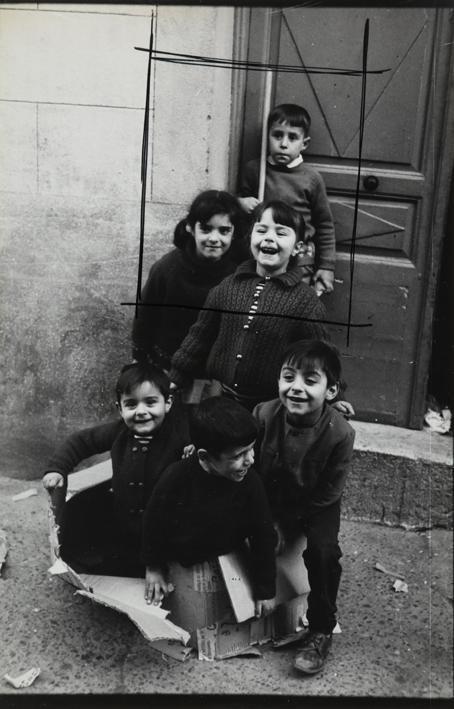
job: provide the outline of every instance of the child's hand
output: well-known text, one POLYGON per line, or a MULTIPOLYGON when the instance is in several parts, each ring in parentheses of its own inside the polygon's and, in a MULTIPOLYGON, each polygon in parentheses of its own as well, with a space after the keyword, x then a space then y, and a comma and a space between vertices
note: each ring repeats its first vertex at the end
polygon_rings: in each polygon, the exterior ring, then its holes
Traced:
POLYGON ((313 276, 312 283, 315 289, 317 295, 319 296, 323 293, 328 293, 333 291, 334 287, 334 271, 326 269, 318 269, 313 276))
POLYGON ((163 573, 158 569, 151 569, 150 567, 146 567, 145 586, 145 599, 148 604, 159 605, 163 598, 173 591, 174 587, 172 583, 166 581, 163 573))
POLYGON ((276 602, 276 598, 271 598, 273 599, 257 600, 255 602, 255 617, 258 618, 269 615, 275 608, 276 602))
POLYGON ((244 198, 239 198, 239 202, 242 208, 246 213, 250 214, 260 202, 257 198, 253 197, 246 197, 244 198))
POLYGON ((50 472, 45 474, 42 480, 43 485, 46 490, 51 494, 55 488, 59 488, 63 487, 64 481, 64 477, 60 473, 56 472, 50 472))
POLYGON ((188 458, 189 457, 194 453, 196 449, 194 445, 192 444, 188 444, 190 445, 185 446, 183 450, 182 459, 188 458))
POLYGON ((332 407, 339 411, 342 415, 348 418, 355 416, 355 411, 352 405, 347 401, 340 400, 332 403, 332 407))

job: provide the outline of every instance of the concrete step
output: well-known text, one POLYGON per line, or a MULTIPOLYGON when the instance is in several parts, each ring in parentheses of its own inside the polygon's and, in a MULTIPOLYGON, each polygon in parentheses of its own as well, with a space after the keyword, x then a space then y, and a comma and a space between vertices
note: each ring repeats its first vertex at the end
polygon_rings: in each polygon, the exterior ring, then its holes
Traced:
POLYGON ((437 527, 452 529, 453 519, 453 480, 452 475, 453 453, 453 437, 432 432, 429 428, 418 431, 380 424, 352 421, 351 424, 356 431, 355 448, 352 470, 348 480, 343 500, 343 516, 348 519, 372 521, 394 526, 401 526, 408 529, 426 529, 437 527))

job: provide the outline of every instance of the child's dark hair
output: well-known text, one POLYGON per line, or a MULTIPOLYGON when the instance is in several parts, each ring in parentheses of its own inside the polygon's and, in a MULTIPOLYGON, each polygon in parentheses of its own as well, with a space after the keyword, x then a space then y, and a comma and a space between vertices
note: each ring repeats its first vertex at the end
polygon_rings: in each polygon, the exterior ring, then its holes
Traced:
POLYGON ((254 442, 258 434, 258 426, 252 414, 236 401, 223 396, 218 396, 205 399, 199 404, 191 414, 190 425, 191 443, 198 449, 204 449, 216 457, 223 452, 236 447, 246 446, 254 442))
POLYGON ((274 123, 287 123, 293 127, 300 127, 303 129, 305 137, 307 137, 309 133, 311 122, 310 116, 307 110, 299 105, 287 103, 285 104, 280 104, 272 109, 268 117, 268 132, 274 123))
POLYGON ((341 366, 340 355, 336 347, 322 340, 300 340, 290 345, 285 351, 282 360, 282 366, 287 365, 303 370, 313 366, 319 366, 327 376, 328 386, 339 384, 345 390, 345 385, 341 380, 341 366))
POLYGON ((208 190, 199 194, 192 203, 186 218, 180 221, 175 228, 173 242, 175 246, 181 249, 185 247, 189 239, 193 240, 186 228, 188 226, 194 229, 196 223, 207 224, 212 217, 216 215, 224 214, 228 216, 234 228, 233 238, 238 239, 243 235, 245 220, 244 213, 236 197, 225 191, 213 190, 208 190))
POLYGON ((166 401, 170 393, 170 381, 167 375, 150 362, 145 360, 139 362, 127 365, 122 368, 121 372, 116 384, 116 392, 117 402, 120 403, 122 394, 130 394, 133 388, 145 382, 152 382, 164 397, 166 401))
POLYGON ((298 241, 304 241, 305 235, 305 223, 302 214, 286 203, 278 200, 272 200, 258 204, 253 212, 252 217, 251 230, 255 222, 260 221, 266 209, 271 209, 274 222, 289 227, 294 230, 298 241))

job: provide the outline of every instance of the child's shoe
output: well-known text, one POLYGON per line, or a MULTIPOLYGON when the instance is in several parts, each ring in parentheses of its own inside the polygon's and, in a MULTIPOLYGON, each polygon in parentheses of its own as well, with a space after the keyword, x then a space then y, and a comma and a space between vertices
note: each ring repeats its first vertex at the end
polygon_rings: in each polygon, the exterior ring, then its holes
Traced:
POLYGON ((294 662, 294 668, 305 674, 314 674, 322 670, 332 642, 332 635, 319 632, 309 632, 301 644, 301 650, 296 656, 294 662))

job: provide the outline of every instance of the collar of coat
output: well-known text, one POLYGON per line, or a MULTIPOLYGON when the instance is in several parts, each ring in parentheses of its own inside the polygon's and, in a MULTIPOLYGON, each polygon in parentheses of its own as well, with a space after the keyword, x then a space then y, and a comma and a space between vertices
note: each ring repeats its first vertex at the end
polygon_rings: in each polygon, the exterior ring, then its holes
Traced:
MULTIPOLYGON (((290 270, 276 276, 271 276, 270 279, 281 284, 285 287, 291 288, 300 283, 302 279, 302 270, 299 266, 290 267, 290 270)), ((254 277, 259 281, 264 280, 264 276, 259 276, 256 271, 256 261, 252 259, 241 264, 235 271, 235 278, 247 278, 254 277)))

